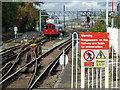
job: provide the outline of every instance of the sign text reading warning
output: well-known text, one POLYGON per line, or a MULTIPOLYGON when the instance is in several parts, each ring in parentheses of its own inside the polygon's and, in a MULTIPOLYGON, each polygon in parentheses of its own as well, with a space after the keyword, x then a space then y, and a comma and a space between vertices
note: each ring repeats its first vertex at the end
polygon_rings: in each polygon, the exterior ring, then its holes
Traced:
POLYGON ((80 49, 109 49, 109 33, 80 33, 80 44, 79 42, 80 46, 80 49))

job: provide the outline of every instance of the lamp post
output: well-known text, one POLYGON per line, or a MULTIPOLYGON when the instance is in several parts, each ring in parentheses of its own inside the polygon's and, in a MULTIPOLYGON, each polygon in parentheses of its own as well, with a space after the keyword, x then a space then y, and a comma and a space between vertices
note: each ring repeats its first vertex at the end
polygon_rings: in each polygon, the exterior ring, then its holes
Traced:
POLYGON ((106 0, 106 30, 108 26, 108 0, 106 0))
POLYGON ((64 6, 64 31, 65 29, 65 4, 64 6))
POLYGON ((40 10, 39 14, 40 13, 39 19, 39 23, 40 27, 39 25, 40 29, 40 34, 41 32, 41 8, 40 10))
POLYGON ((111 23, 113 29, 114 26, 114 22, 113 13, 113 0, 112 1, 112 23, 111 21, 112 25, 111 23))

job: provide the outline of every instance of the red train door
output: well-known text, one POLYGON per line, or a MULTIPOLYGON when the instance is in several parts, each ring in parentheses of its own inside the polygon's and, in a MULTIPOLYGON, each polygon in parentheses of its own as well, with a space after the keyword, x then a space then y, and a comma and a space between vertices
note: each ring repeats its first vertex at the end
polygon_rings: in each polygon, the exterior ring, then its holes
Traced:
POLYGON ((56 34, 57 32, 56 31, 56 27, 52 25, 52 26, 51 34, 56 34))

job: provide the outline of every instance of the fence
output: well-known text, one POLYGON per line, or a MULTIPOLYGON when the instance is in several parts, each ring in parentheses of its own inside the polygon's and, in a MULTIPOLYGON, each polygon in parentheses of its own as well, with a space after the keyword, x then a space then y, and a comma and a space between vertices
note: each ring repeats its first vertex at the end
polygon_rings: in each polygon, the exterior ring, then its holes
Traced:
MULTIPOLYGON (((84 68, 82 65, 82 61, 80 57, 81 56, 82 58, 82 53, 84 52, 79 53, 80 49, 79 51, 79 42, 78 33, 74 32, 72 36, 72 67, 71 71, 72 69, 71 78, 71 88, 73 88, 74 86, 74 81, 75 83, 75 89, 76 88, 120 88, 120 59, 118 55, 118 53, 119 52, 113 49, 116 48, 117 48, 117 50, 118 50, 118 43, 116 46, 116 47, 112 45, 110 48, 109 51, 108 67, 102 68, 84 68), (81 73, 80 75, 81 79, 82 80, 78 81, 78 66, 80 69, 80 73, 81 73), (78 58, 80 58, 81 66, 78 65, 78 58), (74 69, 75 71, 75 81, 73 79, 74 77, 74 69), (75 66, 74 64, 75 61, 75 66), (80 83, 79 85, 77 84, 80 83)), ((110 39, 110 40, 112 43, 113 44, 115 41, 115 39, 110 39)), ((117 38, 116 40, 118 41, 117 38)))

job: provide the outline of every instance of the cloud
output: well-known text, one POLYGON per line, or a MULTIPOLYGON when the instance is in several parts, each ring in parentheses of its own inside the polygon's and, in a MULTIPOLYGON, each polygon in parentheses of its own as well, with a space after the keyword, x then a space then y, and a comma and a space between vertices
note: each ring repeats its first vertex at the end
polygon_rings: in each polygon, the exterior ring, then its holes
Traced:
POLYGON ((66 4, 66 7, 70 8, 68 7, 74 7, 79 4, 78 3, 78 2, 73 1, 70 3, 66 4))
POLYGON ((84 6, 87 6, 89 8, 93 8, 98 9, 102 7, 97 3, 99 2, 89 2, 91 3, 86 2, 82 2, 83 7, 84 6))
POLYGON ((57 6, 58 3, 53 3, 55 4, 51 3, 46 3, 42 5, 41 8, 43 9, 50 10, 54 10, 57 6))
POLYGON ((80 3, 76 2, 73 1, 73 2, 66 4, 66 8, 70 10, 85 10, 93 8, 94 9, 105 9, 106 6, 102 6, 99 4, 97 3, 99 2, 85 2, 85 1, 80 3))
MULTIPOLYGON (((88 0, 90 1, 84 0, 70 0, 70 2, 68 3, 56 3, 58 2, 54 3, 45 3, 44 6, 43 4, 41 8, 44 9, 48 10, 49 11, 55 11, 53 10, 58 11, 63 11, 63 6, 65 5, 66 6, 66 10, 70 10, 68 11, 72 10, 70 11, 83 10, 92 9, 93 8, 95 10, 102 9, 106 9, 106 3, 104 2, 98 2, 98 0, 95 1, 96 0, 90 0, 92 1, 88 0)), ((111 9, 110 5, 109 8, 110 9, 111 9)), ((61 1, 56 0, 59 2, 61 1)), ((67 0, 63 1, 64 2, 67 0)), ((115 6, 114 8, 116 9, 115 6)), ((105 1, 107 0, 103 0, 105 1)), ((100 1, 102 0, 99 0, 100 1)))

